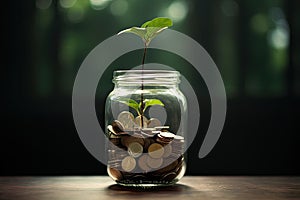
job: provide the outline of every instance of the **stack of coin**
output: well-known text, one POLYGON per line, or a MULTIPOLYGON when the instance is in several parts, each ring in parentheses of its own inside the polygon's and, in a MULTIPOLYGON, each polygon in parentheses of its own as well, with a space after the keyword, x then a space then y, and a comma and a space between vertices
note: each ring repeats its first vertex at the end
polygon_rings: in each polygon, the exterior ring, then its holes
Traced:
POLYGON ((157 136, 156 141, 164 145, 168 144, 173 140, 175 136, 174 134, 169 132, 164 131, 157 134, 157 136))
POLYGON ((158 126, 154 128, 158 131, 160 131, 164 132, 169 130, 169 126, 158 126))
POLYGON ((145 121, 144 127, 137 126, 137 122, 139 122, 140 118, 134 118, 133 114, 127 111, 124 111, 119 114, 118 119, 113 121, 107 128, 108 135, 111 142, 108 146, 108 172, 117 182, 131 184, 138 184, 142 183, 147 184, 161 183, 162 184, 174 181, 179 174, 183 167, 183 156, 184 138, 176 135, 168 131, 169 127, 167 126, 162 126, 159 120, 152 118, 149 121, 147 118, 143 118, 144 123, 145 121))

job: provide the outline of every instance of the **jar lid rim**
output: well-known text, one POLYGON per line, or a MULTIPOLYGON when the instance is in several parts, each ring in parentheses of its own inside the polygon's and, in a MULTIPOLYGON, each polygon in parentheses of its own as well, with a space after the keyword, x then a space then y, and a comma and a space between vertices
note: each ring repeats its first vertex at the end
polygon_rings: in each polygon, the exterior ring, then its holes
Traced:
POLYGON ((143 73, 141 72, 146 73, 172 73, 181 74, 177 71, 175 70, 162 70, 146 69, 142 70, 138 69, 140 70, 115 70, 114 73, 143 73))
POLYGON ((178 71, 172 70, 150 70, 146 69, 148 70, 118 70, 114 71, 113 76, 113 82, 116 83, 124 82, 129 83, 138 83, 142 81, 144 83, 149 83, 156 84, 154 83, 161 84, 170 84, 179 83, 180 81, 179 76, 180 78, 180 74, 178 71))

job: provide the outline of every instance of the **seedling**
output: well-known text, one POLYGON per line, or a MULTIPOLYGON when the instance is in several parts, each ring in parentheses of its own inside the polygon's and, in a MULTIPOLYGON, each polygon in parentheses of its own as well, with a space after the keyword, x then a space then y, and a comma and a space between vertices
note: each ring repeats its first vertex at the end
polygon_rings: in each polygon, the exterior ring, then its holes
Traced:
MULTIPOLYGON (((162 17, 157 17, 159 18, 154 18, 153 20, 145 22, 141 27, 134 27, 126 29, 118 33, 118 35, 124 33, 132 33, 139 36, 143 40, 144 44, 144 49, 142 61, 142 75, 143 77, 144 66, 147 49, 151 41, 160 33, 167 28, 173 25, 172 20, 168 18, 162 17)), ((124 103, 137 111, 138 115, 143 116, 139 119, 141 119, 141 124, 143 129, 143 119, 144 113, 147 108, 148 107, 154 105, 159 105, 164 106, 164 105, 160 100, 156 99, 144 99, 143 92, 141 94, 140 103, 138 103, 134 100, 130 99, 124 100, 119 101, 123 103, 124 103)), ((141 86, 141 90, 144 90, 144 85, 142 80, 141 86)))
POLYGON ((138 115, 143 116, 143 114, 146 110, 147 108, 151 106, 156 105, 164 106, 164 104, 158 99, 147 99, 143 100, 143 103, 137 103, 135 100, 131 99, 127 98, 129 99, 122 98, 119 102, 123 103, 132 108, 136 111, 138 115), (141 106, 144 105, 143 107, 141 106))

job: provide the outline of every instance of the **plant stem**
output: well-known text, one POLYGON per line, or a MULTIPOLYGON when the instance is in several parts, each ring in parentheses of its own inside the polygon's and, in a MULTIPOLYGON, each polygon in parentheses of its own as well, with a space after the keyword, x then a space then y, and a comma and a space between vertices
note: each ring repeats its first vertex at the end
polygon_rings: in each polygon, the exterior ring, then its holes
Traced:
POLYGON ((141 127, 144 128, 144 118, 143 120, 144 114, 144 98, 143 93, 144 87, 143 80, 144 66, 145 60, 147 49, 147 45, 145 44, 143 55, 142 64, 142 75, 141 90, 142 90, 141 95, 141 100, 140 98, 141 106, 141 127))

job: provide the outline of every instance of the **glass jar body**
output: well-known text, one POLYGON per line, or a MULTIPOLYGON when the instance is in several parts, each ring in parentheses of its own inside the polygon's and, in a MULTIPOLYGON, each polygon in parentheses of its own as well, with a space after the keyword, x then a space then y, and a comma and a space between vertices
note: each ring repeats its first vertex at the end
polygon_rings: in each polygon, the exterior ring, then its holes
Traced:
POLYGON ((158 70, 151 70, 137 71, 132 70, 128 71, 115 71, 114 76, 115 89, 107 96, 105 115, 106 134, 108 138, 106 146, 108 163, 107 169, 109 176, 119 184, 129 186, 147 186, 170 185, 176 183, 184 174, 186 169, 185 156, 185 139, 187 119, 187 108, 186 99, 178 87, 180 74, 174 71, 158 70))

